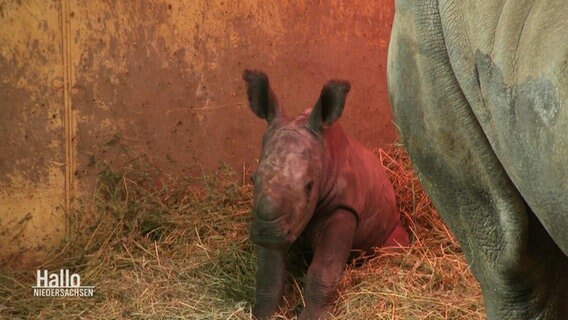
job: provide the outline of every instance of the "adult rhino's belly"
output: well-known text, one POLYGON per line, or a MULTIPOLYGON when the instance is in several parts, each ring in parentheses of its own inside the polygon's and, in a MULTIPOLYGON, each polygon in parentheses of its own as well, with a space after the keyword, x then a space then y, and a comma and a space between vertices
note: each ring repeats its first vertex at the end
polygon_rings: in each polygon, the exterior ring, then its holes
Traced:
POLYGON ((474 110, 496 154, 510 178, 532 210, 538 217, 563 252, 568 255, 568 113, 567 86, 564 77, 548 76, 528 76, 514 85, 505 83, 501 69, 494 64, 488 56, 478 54, 475 59, 484 103, 480 110, 474 110))

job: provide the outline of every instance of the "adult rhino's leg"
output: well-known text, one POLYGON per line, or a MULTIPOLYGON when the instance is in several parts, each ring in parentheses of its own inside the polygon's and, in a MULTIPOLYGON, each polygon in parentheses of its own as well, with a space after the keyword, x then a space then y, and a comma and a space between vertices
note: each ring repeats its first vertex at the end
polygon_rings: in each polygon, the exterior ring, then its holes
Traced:
POLYGON ((338 284, 350 253, 356 227, 356 219, 352 212, 341 209, 339 209, 329 218, 319 224, 312 230, 311 243, 314 253, 313 258, 308 270, 305 294, 306 305, 299 317, 300 320, 316 320, 321 319, 325 310, 334 300, 336 296, 338 284))
POLYGON ((389 53, 388 79, 391 102, 402 137, 423 185, 440 213, 460 242, 473 271, 482 288, 488 319, 568 319, 568 279, 565 275, 568 265, 566 258, 553 243, 511 182, 491 148, 469 105, 464 92, 457 82, 450 64, 442 31, 437 0, 418 1, 398 0, 389 53))
POLYGON ((275 250, 258 246, 258 261, 256 279, 256 298, 252 313, 255 318, 259 320, 264 319, 269 319, 276 311, 284 292, 285 277, 286 269, 286 260, 287 250, 275 250))

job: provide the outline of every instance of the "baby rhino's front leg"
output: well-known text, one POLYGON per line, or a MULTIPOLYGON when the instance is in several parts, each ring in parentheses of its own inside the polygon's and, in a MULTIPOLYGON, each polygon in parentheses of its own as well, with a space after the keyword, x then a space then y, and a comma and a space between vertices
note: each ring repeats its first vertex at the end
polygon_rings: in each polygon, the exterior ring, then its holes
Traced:
POLYGON ((259 246, 258 251, 259 255, 258 260, 258 265, 256 279, 256 300, 252 312, 255 320, 268 320, 276 311, 284 292, 285 272, 285 266, 286 250, 280 250, 270 249, 259 246))
POLYGON ((314 228, 314 236, 312 242, 312 247, 314 252, 313 259, 308 271, 305 295, 305 300, 306 306, 300 315, 299 320, 316 320, 323 319, 325 310, 334 300, 336 296, 338 284, 350 253, 356 227, 356 218, 352 213, 347 210, 339 209, 330 217, 314 228))

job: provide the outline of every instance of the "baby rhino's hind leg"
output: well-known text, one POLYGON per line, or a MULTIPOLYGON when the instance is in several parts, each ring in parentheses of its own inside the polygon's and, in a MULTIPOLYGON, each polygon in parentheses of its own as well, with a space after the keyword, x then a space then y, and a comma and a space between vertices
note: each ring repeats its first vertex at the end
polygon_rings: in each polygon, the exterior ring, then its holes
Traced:
POLYGON ((409 245, 409 238, 407 233, 401 222, 399 221, 397 225, 395 227, 391 232, 383 245, 383 247, 405 247, 409 245))

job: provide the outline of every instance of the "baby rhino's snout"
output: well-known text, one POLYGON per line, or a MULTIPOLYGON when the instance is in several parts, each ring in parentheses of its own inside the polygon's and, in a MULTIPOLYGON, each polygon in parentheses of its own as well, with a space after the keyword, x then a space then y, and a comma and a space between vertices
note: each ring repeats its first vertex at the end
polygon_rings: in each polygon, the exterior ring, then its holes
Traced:
POLYGON ((284 219, 285 213, 280 204, 279 198, 271 197, 273 196, 264 195, 255 199, 255 203, 253 211, 253 218, 250 229, 250 238, 255 244, 270 248, 277 249, 285 247, 291 244, 294 240, 287 219, 284 219))
POLYGON ((255 203, 253 211, 255 218, 266 221, 272 221, 277 219, 283 215, 283 211, 279 210, 280 207, 279 200, 275 197, 267 194, 259 196, 256 200, 255 198, 255 203))

